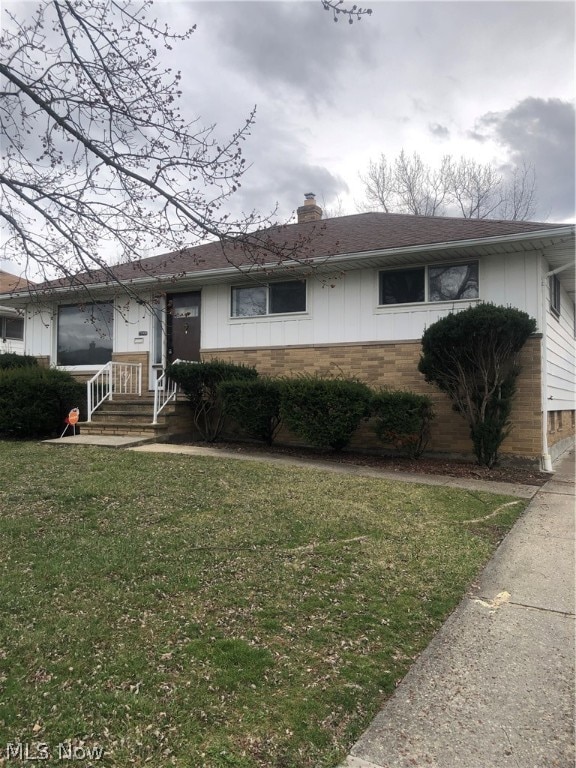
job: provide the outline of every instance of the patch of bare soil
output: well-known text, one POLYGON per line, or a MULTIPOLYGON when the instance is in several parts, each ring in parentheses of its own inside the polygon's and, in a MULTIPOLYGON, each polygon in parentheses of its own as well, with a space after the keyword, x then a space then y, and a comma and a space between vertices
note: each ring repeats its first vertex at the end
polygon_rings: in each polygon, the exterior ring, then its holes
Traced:
MULTIPOLYGON (((550 479, 550 475, 537 470, 513 465, 499 466, 488 469, 469 462, 422 457, 416 460, 400 457, 370 455, 346 451, 338 453, 308 448, 289 446, 268 446, 257 443, 247 443, 228 441, 220 441, 208 445, 212 448, 232 451, 247 454, 255 453, 289 457, 304 460, 318 460, 351 464, 389 471, 422 474, 445 475, 453 477, 485 480, 537 486, 541 486, 550 479)), ((196 445, 208 446, 206 443, 189 443, 196 445)))

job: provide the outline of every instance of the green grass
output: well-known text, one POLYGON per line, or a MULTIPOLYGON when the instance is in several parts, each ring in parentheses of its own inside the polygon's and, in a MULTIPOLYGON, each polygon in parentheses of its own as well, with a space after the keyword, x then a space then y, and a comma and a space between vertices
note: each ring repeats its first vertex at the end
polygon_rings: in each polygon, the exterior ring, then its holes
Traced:
POLYGON ((525 502, 490 494, 219 459, 0 442, 0 750, 9 742, 47 743, 52 751, 48 766, 62 765, 52 754, 60 742, 105 749, 97 765, 214 768, 326 768, 337 765, 467 589, 503 534, 525 506, 525 502))

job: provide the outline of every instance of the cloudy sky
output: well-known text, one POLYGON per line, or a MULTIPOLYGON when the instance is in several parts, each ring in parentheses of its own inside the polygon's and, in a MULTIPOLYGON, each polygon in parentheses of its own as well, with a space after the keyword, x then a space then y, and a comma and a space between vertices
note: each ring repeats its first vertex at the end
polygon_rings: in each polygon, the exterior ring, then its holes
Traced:
POLYGON ((344 19, 335 24, 318 0, 191 2, 182 0, 159 5, 162 14, 179 28, 195 23, 198 29, 177 55, 183 70, 185 107, 206 122, 215 122, 222 133, 238 128, 253 106, 257 105, 257 123, 244 152, 251 166, 235 204, 246 210, 266 210, 278 203, 281 216, 289 216, 310 191, 328 210, 355 213, 364 195, 359 173, 365 171, 370 159, 417 151, 433 165, 446 153, 500 165, 530 163, 536 167, 538 191, 538 220, 574 221, 574 6, 573 2, 430 1, 366 2, 374 14, 350 25, 344 19))
MULTIPOLYGON (((447 154, 491 163, 504 170, 525 162, 534 166, 537 177, 537 220, 552 222, 575 221, 575 119, 574 114, 575 3, 550 0, 507 1, 365 0, 374 13, 350 25, 344 18, 336 24, 318 0, 208 0, 156 0, 153 13, 179 31, 196 24, 196 32, 168 54, 162 50, 163 62, 184 72, 182 108, 189 120, 198 119, 200 125, 215 124, 217 136, 226 137, 239 128, 256 105, 256 123, 243 151, 250 166, 232 203, 232 214, 255 211, 265 214, 277 208, 276 220, 288 221, 309 191, 330 215, 357 213, 366 197, 359 175, 383 153, 391 160, 402 150, 418 153, 432 166, 447 154)), ((17 16, 30 14, 36 3, 6 0, 17 16)), ((0 268, 17 271, 11 262, 0 262, 0 268)))

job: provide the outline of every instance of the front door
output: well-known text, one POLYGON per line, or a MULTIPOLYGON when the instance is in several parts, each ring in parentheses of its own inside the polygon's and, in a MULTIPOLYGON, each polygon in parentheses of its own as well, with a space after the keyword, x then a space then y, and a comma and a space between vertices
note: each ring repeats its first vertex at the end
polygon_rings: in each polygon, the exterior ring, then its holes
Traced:
POLYGON ((200 319, 201 297, 200 291, 190 292, 191 293, 172 294, 167 297, 167 360, 169 364, 177 359, 191 361, 200 361, 200 319))

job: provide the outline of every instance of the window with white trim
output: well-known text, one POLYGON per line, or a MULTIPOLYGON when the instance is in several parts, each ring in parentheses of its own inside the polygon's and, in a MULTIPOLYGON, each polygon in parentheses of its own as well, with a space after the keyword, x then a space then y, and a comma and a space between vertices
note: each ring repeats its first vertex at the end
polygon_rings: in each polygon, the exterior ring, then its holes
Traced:
POLYGON ((561 312, 560 281, 557 275, 551 275, 549 281, 550 309, 555 316, 559 317, 561 312))
POLYGON ((80 306, 78 305, 60 306, 58 310, 57 343, 57 365, 65 366, 72 365, 87 365, 100 366, 112 360, 113 342, 113 302, 104 302, 80 306))
POLYGON ((461 264, 435 265, 402 269, 384 270, 379 273, 379 306, 389 305, 425 302, 452 301, 475 299, 479 297, 478 262, 470 262, 461 264))
POLYGON ((306 312, 306 280, 292 280, 276 282, 264 285, 233 286, 231 292, 231 317, 253 317, 289 313, 306 312))
POLYGON ((0 316, 0 339, 4 340, 17 340, 19 341, 23 340, 24 334, 24 318, 17 316, 0 316))

